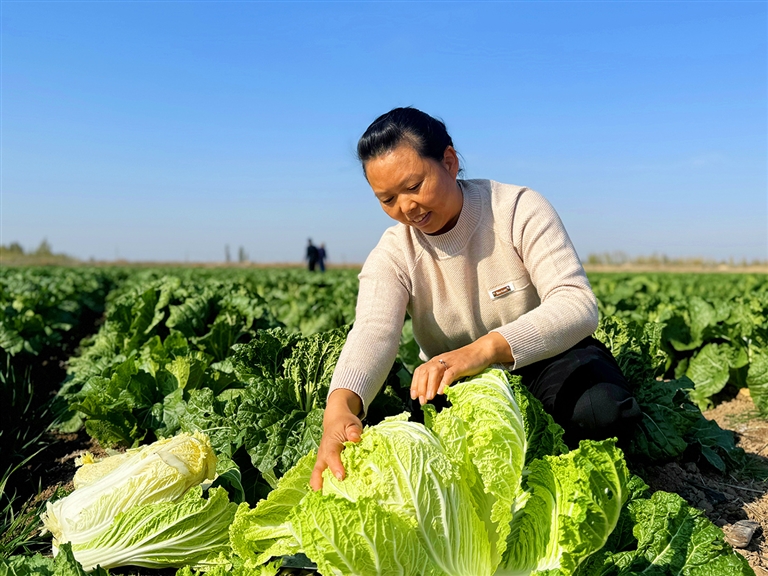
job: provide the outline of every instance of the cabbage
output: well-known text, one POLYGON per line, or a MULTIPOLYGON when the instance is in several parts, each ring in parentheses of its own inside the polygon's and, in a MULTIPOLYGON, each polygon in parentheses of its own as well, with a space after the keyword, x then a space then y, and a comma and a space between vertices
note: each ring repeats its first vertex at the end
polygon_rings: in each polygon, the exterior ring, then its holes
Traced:
POLYGON ((690 506, 677 494, 658 491, 649 498, 643 496, 647 487, 637 476, 632 481, 640 485, 623 510, 619 524, 603 549, 580 566, 576 576, 632 576, 638 574, 680 574, 688 576, 756 576, 746 559, 725 542, 722 530, 707 520, 703 512, 690 506))
POLYGON ((448 389, 447 394, 452 406, 436 414, 433 407, 427 406, 427 424, 440 438, 450 457, 461 460, 462 477, 472 488, 475 509, 486 525, 494 564, 498 563, 507 546, 506 541, 514 514, 526 501, 528 494, 522 490, 523 474, 526 463, 540 454, 559 454, 568 450, 562 441, 562 429, 554 423, 538 402, 532 399, 518 387, 511 387, 505 373, 498 370, 490 370, 448 389))
POLYGON ((77 487, 71 494, 57 501, 47 503, 45 512, 42 518, 45 528, 53 534, 53 554, 57 554, 60 543, 71 542, 76 558, 78 548, 97 538, 109 528, 118 515, 142 505, 176 501, 192 487, 215 476, 216 459, 207 436, 198 433, 193 435, 181 434, 97 463, 87 457, 78 475, 77 487))
POLYGON ((238 505, 229 502, 225 488, 210 488, 207 499, 202 497, 202 486, 194 486, 179 501, 148 504, 134 507, 118 515, 108 529, 88 542, 72 546, 73 554, 86 571, 98 566, 109 568, 128 565, 159 568, 189 565, 204 566, 225 563, 230 550, 228 532, 238 505))
POLYGON ((322 492, 308 494, 293 521, 293 528, 307 555, 317 562, 321 573, 424 574, 475 575, 492 574, 490 545, 483 523, 473 507, 469 485, 461 479, 459 467, 454 464, 437 436, 421 424, 393 418, 369 429, 355 449, 346 451, 347 478, 341 482, 330 474, 325 475, 322 492))
POLYGON ((277 576, 285 573, 280 566, 283 560, 277 560, 266 565, 248 568, 241 564, 236 564, 232 566, 226 565, 221 565, 211 568, 206 568, 201 571, 192 568, 188 566, 184 567, 177 571, 175 576, 277 576))
POLYGON ((548 456, 532 462, 526 478, 527 499, 523 507, 514 514, 507 539, 507 546, 496 575, 525 575, 535 572, 557 569, 563 575, 573 574, 581 562, 603 547, 618 521, 621 510, 629 495, 627 487, 629 476, 621 451, 615 448, 613 439, 600 442, 582 441, 578 449, 558 457, 548 456))
POLYGON ((586 441, 569 454, 562 440, 562 430, 520 384, 511 385, 504 371, 490 370, 450 388, 447 393, 452 406, 435 415, 432 408, 427 423, 442 440, 449 454, 463 457, 465 462, 462 478, 478 485, 474 490, 475 508, 484 520, 494 555, 495 574, 529 574, 535 571, 558 569, 564 574, 571 574, 583 560, 603 546, 616 524, 622 507, 628 496, 627 485, 629 475, 621 452, 611 440, 599 442, 586 441))
POLYGON ((510 384, 504 371, 489 370, 447 390, 452 406, 438 413, 427 407, 426 425, 409 422, 405 416, 391 418, 365 430, 359 443, 349 443, 341 456, 348 476, 341 482, 326 470, 322 492, 312 492, 308 485, 314 454, 306 457, 284 477, 273 492, 253 509, 241 504, 229 532, 233 551, 249 566, 259 566, 274 556, 303 552, 316 563, 321 574, 330 575, 523 575, 555 569, 562 575, 572 574, 578 565, 605 543, 628 496, 628 473, 621 453, 611 441, 583 442, 578 450, 563 455, 562 431, 519 383, 510 384))

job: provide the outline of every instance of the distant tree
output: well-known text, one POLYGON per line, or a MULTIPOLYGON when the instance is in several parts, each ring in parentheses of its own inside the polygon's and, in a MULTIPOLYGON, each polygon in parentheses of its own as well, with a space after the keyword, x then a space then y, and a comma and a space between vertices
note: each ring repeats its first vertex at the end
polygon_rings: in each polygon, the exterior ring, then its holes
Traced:
POLYGON ((23 255, 24 253, 23 247, 17 242, 12 242, 7 248, 3 246, 3 250, 15 255, 23 255))
POLYGON ((244 247, 240 246, 238 252, 238 262, 243 263, 248 261, 248 257, 244 247))
POLYGON ((592 265, 598 265, 603 263, 603 258, 599 255, 594 253, 590 253, 588 256, 586 263, 592 265))
POLYGON ((586 263, 592 265, 622 265, 631 261, 629 257, 626 253, 620 251, 615 251, 610 253, 606 252, 598 254, 595 253, 589 254, 586 263))
POLYGON ((43 240, 34 253, 37 256, 52 256, 52 248, 50 244, 47 239, 43 239, 43 240))
POLYGON ((231 261, 231 257, 229 244, 225 245, 225 261, 226 263, 230 263, 231 261))

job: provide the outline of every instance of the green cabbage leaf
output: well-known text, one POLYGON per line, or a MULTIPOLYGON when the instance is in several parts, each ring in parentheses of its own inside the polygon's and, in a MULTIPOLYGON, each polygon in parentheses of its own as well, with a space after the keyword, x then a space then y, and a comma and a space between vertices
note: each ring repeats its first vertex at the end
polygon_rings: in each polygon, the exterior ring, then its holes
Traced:
POLYGON ((622 513, 623 521, 604 548, 580 567, 575 576, 629 576, 639 574, 683 574, 687 576, 753 576, 754 572, 749 566, 747 560, 735 551, 724 540, 722 531, 708 520, 701 511, 690 506, 677 494, 657 491, 649 498, 638 497, 629 501, 622 513))

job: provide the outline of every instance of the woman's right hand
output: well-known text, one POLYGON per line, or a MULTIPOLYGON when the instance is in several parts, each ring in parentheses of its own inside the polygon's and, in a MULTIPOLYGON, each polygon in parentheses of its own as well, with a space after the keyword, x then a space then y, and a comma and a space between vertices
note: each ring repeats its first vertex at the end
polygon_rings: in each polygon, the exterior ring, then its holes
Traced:
POLYGON ((362 432, 362 423, 357 414, 362 414, 362 401, 356 393, 350 390, 340 388, 333 391, 329 397, 324 414, 323 427, 323 433, 318 452, 316 463, 311 476, 310 485, 316 491, 321 489, 323 484, 322 472, 328 467, 335 477, 341 480, 346 476, 341 460, 340 455, 346 441, 359 442, 362 432))

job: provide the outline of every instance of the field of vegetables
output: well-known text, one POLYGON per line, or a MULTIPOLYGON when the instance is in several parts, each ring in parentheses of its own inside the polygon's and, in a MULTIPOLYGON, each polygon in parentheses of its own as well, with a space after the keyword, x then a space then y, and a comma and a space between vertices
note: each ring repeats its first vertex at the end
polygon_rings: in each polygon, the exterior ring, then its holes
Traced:
POLYGON ((768 547, 763 532, 768 526, 768 340, 768 276, 752 274, 590 274, 602 316, 596 336, 612 350, 634 390, 644 417, 627 445, 586 441, 571 451, 561 441, 562 432, 513 376, 493 370, 450 388, 450 409, 428 411, 424 425, 403 420, 410 376, 419 359, 407 320, 397 362, 366 417, 363 442, 343 452, 349 477, 341 483, 329 475, 321 493, 307 488, 330 378, 354 316, 357 287, 356 270, 332 270, 320 275, 296 269, 222 268, 3 268, 0 272, 0 398, 4 410, 0 432, 0 574, 139 574, 143 575, 412 574, 452 575, 535 574, 588 576, 630 574, 768 574, 768 547))

